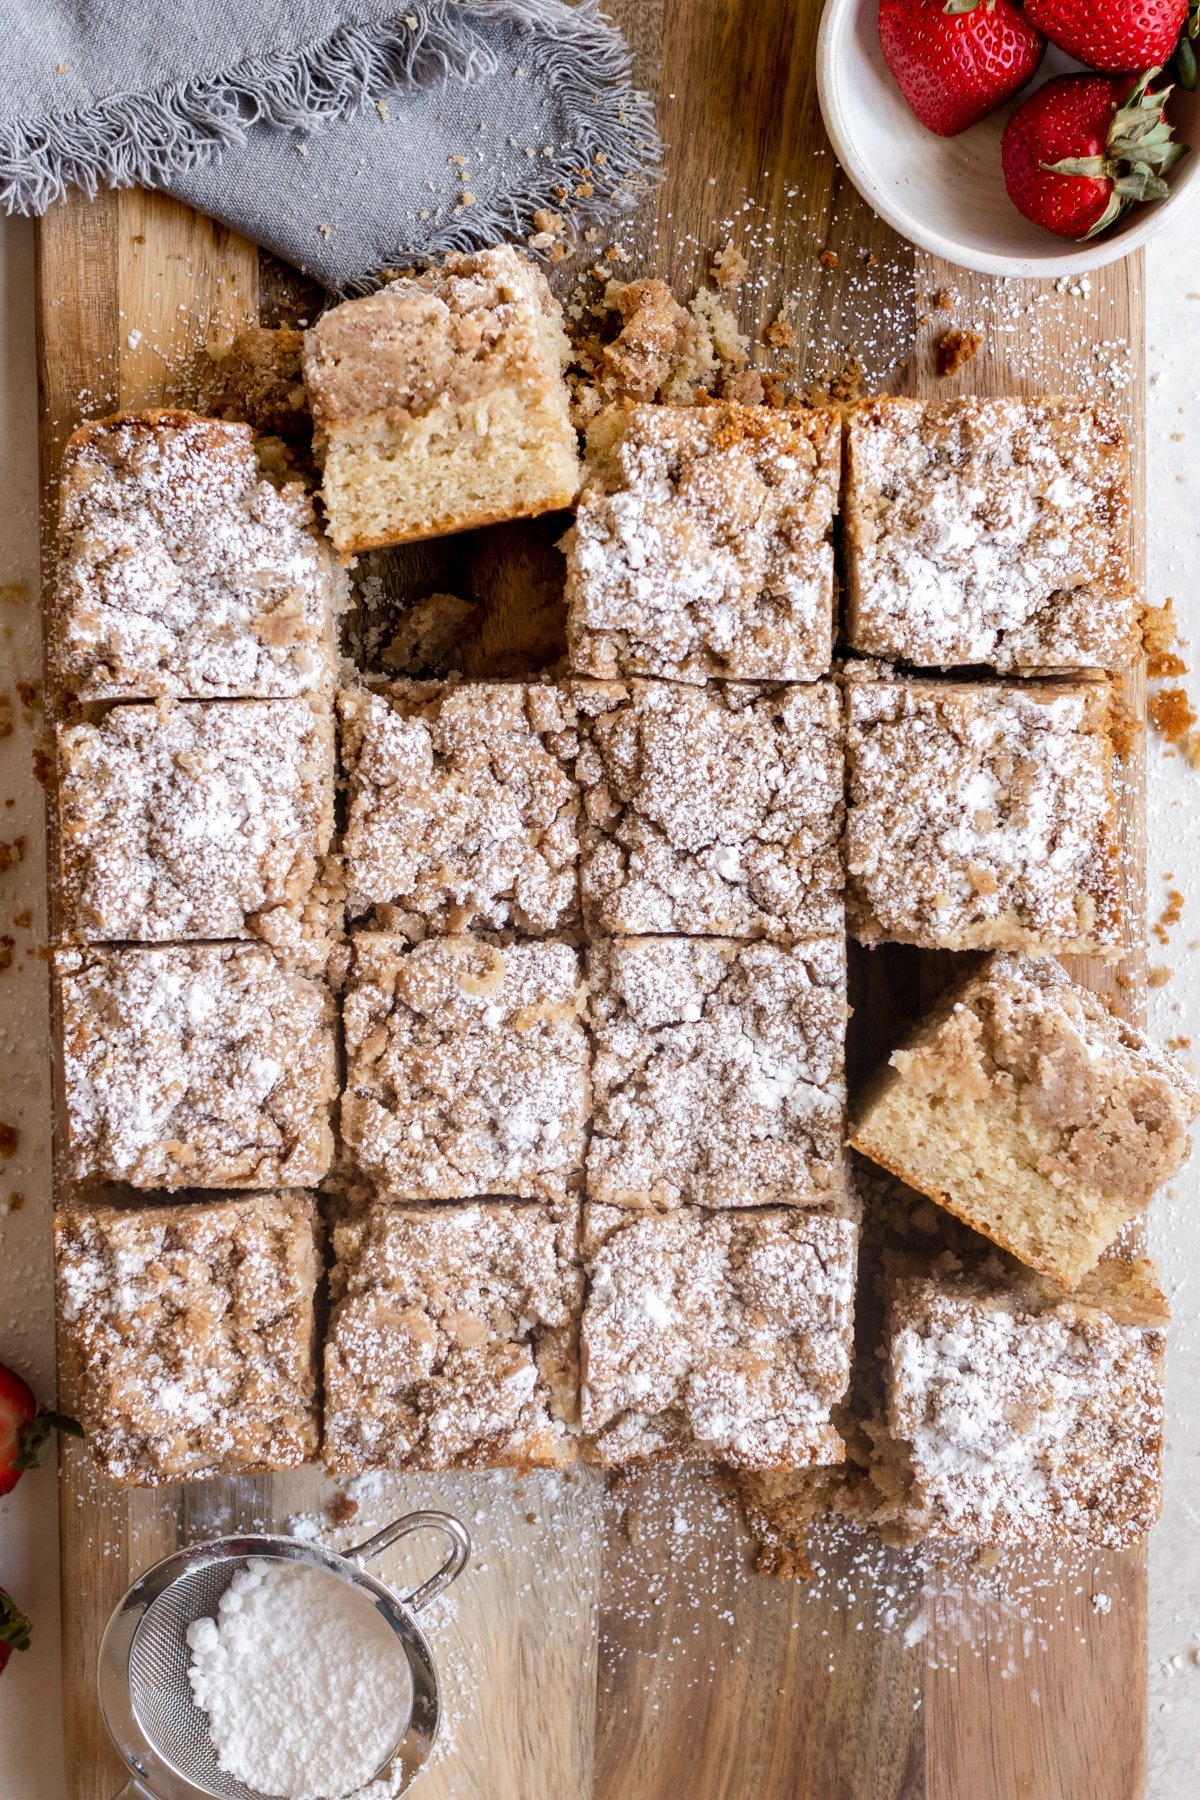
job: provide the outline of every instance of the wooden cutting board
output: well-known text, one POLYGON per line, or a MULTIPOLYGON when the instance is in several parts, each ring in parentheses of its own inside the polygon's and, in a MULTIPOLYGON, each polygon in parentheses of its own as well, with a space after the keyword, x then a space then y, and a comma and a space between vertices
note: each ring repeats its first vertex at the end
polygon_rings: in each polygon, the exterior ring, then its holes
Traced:
MULTIPOLYGON (((844 1590, 829 1603, 752 1573, 747 1542, 705 1476, 628 1486, 619 1506, 602 1506, 600 1484, 588 1473, 572 1479, 461 1476, 391 1481, 370 1507, 446 1504, 471 1523, 479 1551, 449 1617, 434 1625, 456 1721, 447 1754, 421 1781, 429 1800, 1136 1800, 1145 1785, 1146 1579, 1142 1552, 1104 1558, 1035 1606, 1028 1631, 1009 1614, 947 1596, 929 1606, 924 1636, 872 1626, 872 1609, 844 1601, 864 1580, 846 1565, 844 1590), (1097 1615, 1090 1594, 1103 1589, 1113 1606, 1097 1615)), ((622 273, 657 272, 687 292, 729 236, 744 248, 752 275, 740 298, 743 325, 758 332, 788 302, 802 375, 821 378, 856 354, 870 383, 913 394, 1095 391, 1097 371, 1128 420, 1140 483, 1143 418, 1141 257, 1100 272, 1074 294, 968 276, 913 251, 868 212, 833 161, 819 121, 812 68, 819 0, 608 0, 634 46, 640 81, 658 94, 667 154, 665 183, 645 198, 622 273), (951 319, 983 328, 984 348, 956 379, 937 378, 932 348, 951 319), (933 301, 942 289, 955 296, 951 313, 933 301)), ((82 418, 124 407, 192 400, 203 347, 227 342, 244 322, 302 310, 293 285, 243 241, 174 203, 135 192, 57 206, 39 229, 39 297, 43 470, 49 489, 65 437, 82 418)), ((131 1493, 94 1478, 81 1451, 68 1443, 62 1459, 61 1501, 67 1753, 71 1800, 108 1800, 122 1775, 97 1713, 93 1665, 104 1618, 132 1577, 178 1543, 259 1522, 269 1527, 327 1507, 331 1488, 318 1473, 131 1493)), ((884 950, 867 959, 861 1013, 880 1050, 941 976, 945 959, 884 950)), ((1144 769, 1136 750, 1125 772, 1124 822, 1139 918, 1144 769)), ((1120 1009, 1136 1017, 1145 995, 1140 952, 1114 978, 1120 1009)), ((1076 971, 1099 988, 1115 987, 1112 972, 1087 964, 1076 971)), ((1128 704, 1141 717, 1141 679, 1128 683, 1128 704)))

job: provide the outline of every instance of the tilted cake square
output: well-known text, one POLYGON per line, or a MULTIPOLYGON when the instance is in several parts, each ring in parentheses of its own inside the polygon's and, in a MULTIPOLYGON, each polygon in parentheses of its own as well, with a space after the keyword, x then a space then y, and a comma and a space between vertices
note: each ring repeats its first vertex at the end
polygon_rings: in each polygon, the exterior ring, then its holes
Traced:
POLYGON ((63 1085, 70 1171, 78 1182, 125 1182, 139 1188, 267 1188, 287 1184, 313 1185, 327 1173, 334 1153, 330 1117, 338 1086, 332 998, 324 985, 297 972, 265 945, 227 945, 58 949, 53 959, 63 1038, 63 1085))
POLYGON ((452 1199, 488 1194, 557 1200, 581 1184, 588 1105, 588 1045, 583 1020, 585 996, 577 952, 565 943, 540 942, 500 945, 463 936, 434 937, 414 946, 387 934, 358 933, 343 1011, 348 1075, 341 1110, 341 1133, 359 1171, 391 1198, 452 1199))
POLYGON ((692 1208, 653 1214, 589 1203, 585 1208, 584 1250, 588 1287, 582 1323, 582 1425, 594 1461, 617 1466, 658 1458, 715 1460, 740 1468, 796 1468, 841 1461, 845 1448, 829 1417, 849 1380, 857 1228, 851 1221, 788 1208, 714 1212, 692 1208))
POLYGON ((1005 948, 1052 955, 1075 953, 1116 958, 1123 948, 1123 882, 1119 856, 1110 688, 1106 682, 984 683, 874 676, 869 671, 847 682, 847 912, 851 933, 866 943, 893 941, 940 949, 1005 948))
POLYGON ((55 1226, 59 1295, 69 1354, 77 1365, 82 1423, 90 1453, 108 1476, 122 1483, 151 1486, 177 1481, 284 1469, 313 1460, 318 1449, 314 1301, 319 1272, 316 1207, 310 1197, 294 1191, 239 1197, 205 1195, 168 1206, 75 1210, 59 1213, 55 1226))
POLYGON ((315 428, 314 446, 323 464, 323 495, 331 539, 343 555, 570 506, 579 485, 578 451, 563 373, 570 356, 560 308, 540 270, 509 245, 448 258, 423 274, 399 276, 377 293, 332 308, 307 332, 303 367, 315 428))
POLYGON ((276 485, 261 462, 251 428, 172 409, 120 414, 84 425, 72 435, 64 453, 59 500, 59 562, 52 620, 53 676, 58 691, 85 701, 160 698, 288 697, 329 687, 333 676, 333 618, 346 604, 346 581, 317 530, 309 496, 298 480, 276 485))
POLYGON ((854 406, 848 415, 846 488, 847 640, 854 650, 927 668, 980 664, 1011 674, 1122 668, 1140 653, 1139 609, 1132 570, 1129 454, 1123 427, 1110 410, 1075 399, 959 398, 936 404, 885 396, 854 406))
POLYGON ((742 684, 695 687, 638 681, 571 684, 581 732, 577 772, 583 795, 581 882, 585 921, 593 933, 707 935, 755 938, 824 935, 844 929, 840 841, 844 808, 839 697, 830 683, 773 688, 742 684))
POLYGON ((1200 1090, 1179 1059, 1156 1049, 1138 1029, 1113 1015, 1101 999, 1072 983, 1057 962, 997 952, 950 990, 892 1057, 863 1097, 853 1128, 851 1143, 1028 1265, 1067 1289, 1076 1285, 1188 1156, 1188 1126, 1200 1111, 1200 1090))
POLYGON ((275 935, 283 913, 298 921, 311 897, 332 835, 335 751, 331 710, 302 699, 120 706, 96 722, 57 727, 57 787, 61 893, 65 936, 84 941, 157 941, 275 935))
POLYGON ((838 500, 842 427, 834 410, 778 410, 723 402, 694 407, 624 404, 601 412, 588 429, 586 479, 567 547, 568 652, 575 673, 606 679, 622 676, 656 676, 701 683, 712 677, 746 680, 811 680, 830 670, 833 643, 834 569, 831 536, 838 500))
POLYGON ((578 1205, 559 1210, 509 1200, 438 1206, 350 1205, 334 1224, 330 1322, 325 1351, 325 1461, 334 1471, 559 1466, 575 1460, 578 1416, 578 1325, 583 1279, 576 1254, 578 1205))
POLYGON ((1160 1511, 1165 1306, 1152 1265, 1101 1262, 1078 1294, 1065 1296, 1036 1278, 956 1269, 893 1278, 889 1300, 886 1421, 891 1443, 882 1445, 876 1477, 895 1492, 893 1536, 1003 1545, 1038 1544, 1065 1538, 1118 1549, 1143 1538, 1160 1511))
POLYGON ((847 1014, 844 939, 840 936, 785 945, 713 939, 627 938, 595 943, 588 953, 588 980, 595 1055, 592 1075, 595 1112, 588 1156, 587 1188, 590 1199, 635 1208, 844 1205, 846 1199, 844 1046, 847 1014))
POLYGON ((578 791, 573 774, 575 739, 573 706, 562 690, 549 684, 398 682, 377 691, 356 687, 341 691, 342 755, 349 782, 349 810, 343 845, 350 912, 413 937, 485 927, 539 935, 578 924, 578 791))

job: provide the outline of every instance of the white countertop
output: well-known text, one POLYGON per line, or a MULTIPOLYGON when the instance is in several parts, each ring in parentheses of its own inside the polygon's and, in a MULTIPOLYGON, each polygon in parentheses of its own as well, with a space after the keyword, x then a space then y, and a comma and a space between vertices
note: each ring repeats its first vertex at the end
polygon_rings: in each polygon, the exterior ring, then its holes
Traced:
MULTIPOLYGON (((0 1120, 19 1129, 16 1153, 0 1165, 0 1359, 16 1366, 45 1399, 53 1386, 53 1313, 48 1184, 49 1138, 45 966, 36 949, 44 940, 40 793, 29 777, 36 722, 20 702, 16 683, 39 680, 37 472, 33 227, 26 221, 0 220, 0 493, 0 657, 5 665, 0 694, 12 698, 13 731, 0 739, 0 841, 24 837, 23 858, 0 874, 0 936, 14 938, 12 966, 0 976, 0 1120), (27 908, 33 923, 11 924, 27 908), (24 1203, 9 1211, 13 1193, 24 1203)), ((1200 1764, 1200 1207, 1200 1156, 1154 1208, 1151 1231, 1174 1308, 1168 1370, 1167 1480, 1164 1517, 1151 1539, 1150 1800, 1192 1800, 1200 1764)), ((1156 604, 1173 594, 1183 633, 1200 644, 1197 530, 1200 513, 1200 230, 1194 225, 1150 246, 1146 264, 1149 373, 1149 599, 1156 604)), ((13 1657, 0 1680, 0 1800, 63 1800, 54 1475, 50 1467, 27 1476, 0 1505, 0 1580, 34 1621, 33 1648, 13 1657)), ((1198 1035, 1194 1058, 1200 1059, 1200 772, 1151 742, 1148 887, 1151 922, 1158 918, 1171 887, 1186 896, 1182 917, 1164 944, 1151 937, 1151 961, 1172 973, 1151 995, 1151 1025, 1160 1038, 1198 1035)), ((1031 1800, 1086 1800, 1086 1796, 1031 1796, 1031 1800)), ((1200 671, 1189 682, 1200 696, 1200 671)))

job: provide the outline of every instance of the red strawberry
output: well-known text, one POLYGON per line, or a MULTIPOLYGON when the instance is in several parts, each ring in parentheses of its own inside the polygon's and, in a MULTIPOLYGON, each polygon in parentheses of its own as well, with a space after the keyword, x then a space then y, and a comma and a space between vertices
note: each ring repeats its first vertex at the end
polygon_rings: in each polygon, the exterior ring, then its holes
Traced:
POLYGON ((13 1650, 23 1651, 29 1649, 31 1629, 29 1620, 21 1613, 8 1593, 0 1587, 0 1673, 4 1670, 13 1650))
POLYGON ((1189 10, 1189 0, 1025 0, 1025 17, 1051 41, 1089 67, 1108 72, 1135 72, 1166 63, 1173 53, 1189 10))
POLYGON ((0 1497, 12 1491, 24 1470, 41 1465, 47 1452, 51 1429, 58 1429, 77 1436, 83 1435, 76 1420, 40 1408, 27 1384, 9 1368, 0 1363, 0 1497))
POLYGON ((1172 89, 1150 90, 1149 83, 1160 71, 1152 68, 1130 87, 1126 76, 1068 75, 1047 82, 1018 108, 1004 129, 1001 150, 1005 184, 1011 200, 1028 219, 1066 238, 1090 238, 1109 228, 1134 202, 1164 197, 1168 191, 1164 177, 1186 148, 1173 140, 1162 110, 1172 89))
POLYGON ((884 58, 911 110, 928 129, 946 137, 962 131, 1001 105, 1028 81, 1039 65, 1045 48, 1044 40, 1007 0, 879 0, 878 27, 884 58))

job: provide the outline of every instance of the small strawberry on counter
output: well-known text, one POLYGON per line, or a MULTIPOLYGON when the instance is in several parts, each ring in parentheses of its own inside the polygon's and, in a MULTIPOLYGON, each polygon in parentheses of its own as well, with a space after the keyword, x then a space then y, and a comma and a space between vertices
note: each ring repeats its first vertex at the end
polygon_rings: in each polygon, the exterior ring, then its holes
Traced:
POLYGON ((1133 73, 1167 63, 1174 52, 1189 11, 1189 0, 1025 0, 1025 18, 1052 42, 1092 69, 1115 73, 1133 73))
POLYGON ((1019 107, 1005 127, 1001 148, 1005 185, 1011 199, 1024 216, 1058 235, 1078 239, 1092 238, 1109 228, 1135 202, 1165 197, 1168 191, 1164 177, 1186 149, 1173 139, 1163 109, 1171 88, 1151 89, 1150 82, 1162 71, 1153 67, 1130 85, 1128 76, 1068 75, 1047 82, 1019 107))
POLYGON ((24 1651, 30 1647, 31 1629, 29 1621, 20 1611, 7 1591, 0 1587, 0 1674, 5 1669, 13 1650, 24 1651))
POLYGON ((878 27, 884 59, 911 110, 928 129, 941 136, 954 136, 990 113, 1017 92, 1036 71, 1045 49, 1044 39, 1007 0, 879 0, 878 27))
POLYGON ((75 1436, 82 1436, 81 1428, 75 1420, 40 1407, 27 1384, 7 1366, 0 1364, 0 1497, 11 1492, 24 1472, 41 1464, 47 1453, 51 1431, 56 1429, 75 1436))

